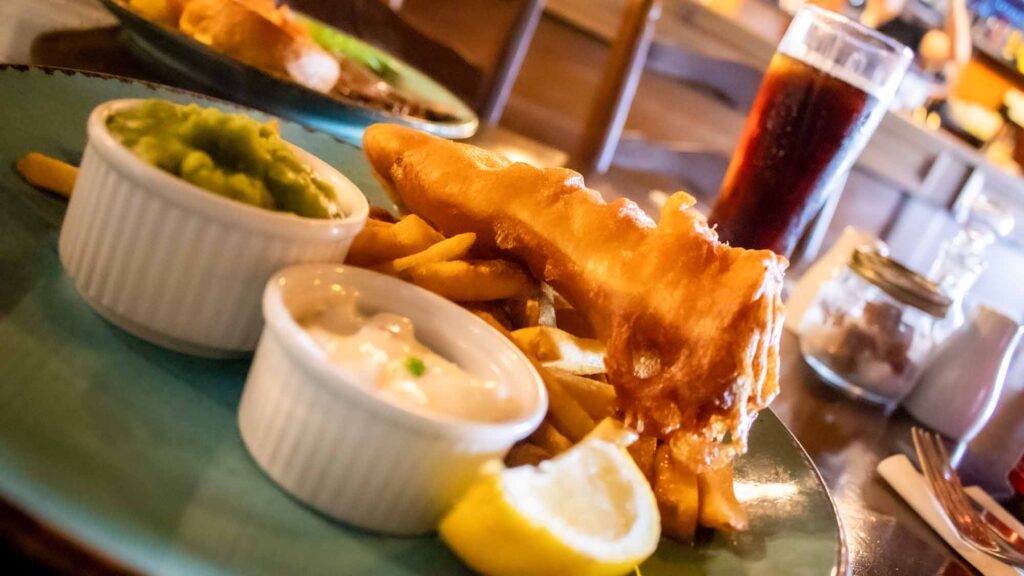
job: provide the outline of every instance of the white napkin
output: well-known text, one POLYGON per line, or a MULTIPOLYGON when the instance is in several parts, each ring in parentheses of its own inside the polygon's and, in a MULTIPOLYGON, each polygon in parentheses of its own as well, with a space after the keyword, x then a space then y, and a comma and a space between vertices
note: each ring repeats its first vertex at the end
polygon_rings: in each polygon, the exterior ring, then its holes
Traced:
MULTIPOLYGON (((1024 576, 1024 572, 1016 569, 984 553, 977 551, 961 540, 948 523, 938 503, 933 497, 926 480, 916 469, 905 455, 899 454, 890 457, 880 462, 877 468, 878 472, 925 521, 953 548, 966 560, 985 576, 1024 576)), ((977 501, 1010 526, 1019 532, 1024 534, 1024 527, 1011 515, 982 490, 976 487, 967 487, 967 492, 977 501)))

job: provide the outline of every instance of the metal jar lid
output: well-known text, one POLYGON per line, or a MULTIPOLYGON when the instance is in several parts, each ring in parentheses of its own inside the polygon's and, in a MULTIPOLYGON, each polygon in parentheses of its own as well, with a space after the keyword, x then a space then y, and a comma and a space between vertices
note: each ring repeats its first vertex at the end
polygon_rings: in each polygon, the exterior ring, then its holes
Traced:
POLYGON ((858 248, 852 255, 848 265, 850 269, 900 302, 916 308, 937 318, 944 318, 951 303, 950 298, 943 294, 936 284, 899 263, 869 248, 858 248))

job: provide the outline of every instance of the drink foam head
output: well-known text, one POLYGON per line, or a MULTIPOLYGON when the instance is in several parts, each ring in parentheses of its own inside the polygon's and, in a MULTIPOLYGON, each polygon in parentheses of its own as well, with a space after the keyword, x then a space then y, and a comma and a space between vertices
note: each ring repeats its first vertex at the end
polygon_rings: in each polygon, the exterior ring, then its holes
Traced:
POLYGON ((913 56, 909 48, 879 33, 838 14, 814 6, 806 5, 795 16, 778 47, 778 52, 799 60, 825 73, 835 77, 887 103, 895 93, 913 56))

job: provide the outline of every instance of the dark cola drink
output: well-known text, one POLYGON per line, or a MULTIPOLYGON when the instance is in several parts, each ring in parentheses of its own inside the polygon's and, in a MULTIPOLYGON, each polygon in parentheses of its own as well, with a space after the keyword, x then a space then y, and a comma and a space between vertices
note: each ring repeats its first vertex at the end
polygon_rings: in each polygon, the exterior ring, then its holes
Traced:
POLYGON ((834 13, 807 7, 798 13, 770 64, 725 177, 721 194, 708 220, 717 227, 720 238, 734 246, 769 249, 789 257, 807 225, 824 203, 831 184, 849 169, 876 128, 910 58, 888 40, 844 42, 851 32, 872 36, 876 34, 834 13), (880 70, 866 53, 876 49, 907 59, 892 71, 880 70))

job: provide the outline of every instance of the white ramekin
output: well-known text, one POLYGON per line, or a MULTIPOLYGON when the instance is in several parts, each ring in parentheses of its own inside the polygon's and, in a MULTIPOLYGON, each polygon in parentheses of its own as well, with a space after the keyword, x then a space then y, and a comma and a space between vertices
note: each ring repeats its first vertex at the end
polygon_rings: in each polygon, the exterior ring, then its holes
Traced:
POLYGON ((155 344, 193 354, 224 357, 247 355, 254 349, 262 327, 260 300, 265 281, 281 267, 303 262, 341 262, 368 215, 368 202, 356 186, 332 167, 297 147, 291 146, 300 159, 335 189, 338 202, 348 215, 342 219, 314 219, 259 208, 213 194, 148 164, 118 142, 108 131, 105 122, 111 113, 143 102, 129 99, 109 101, 95 108, 88 119, 88 142, 58 243, 61 262, 81 295, 96 311, 121 328, 155 344))
POLYGON ((263 301, 265 327, 238 407, 241 437, 254 459, 279 485, 302 501, 331 516, 364 529, 398 535, 422 534, 434 530, 441 517, 479 475, 485 462, 502 458, 510 447, 535 429, 547 411, 546 387, 531 363, 511 342, 479 318, 455 304, 418 287, 384 275, 353 267, 322 265, 302 265, 283 270, 268 282, 263 301), (473 374, 522 387, 525 400, 521 417, 502 423, 475 422, 407 410, 376 396, 372 390, 346 380, 292 316, 329 297, 330 290, 356 289, 360 309, 366 313, 394 312, 411 318, 420 341, 473 374))

